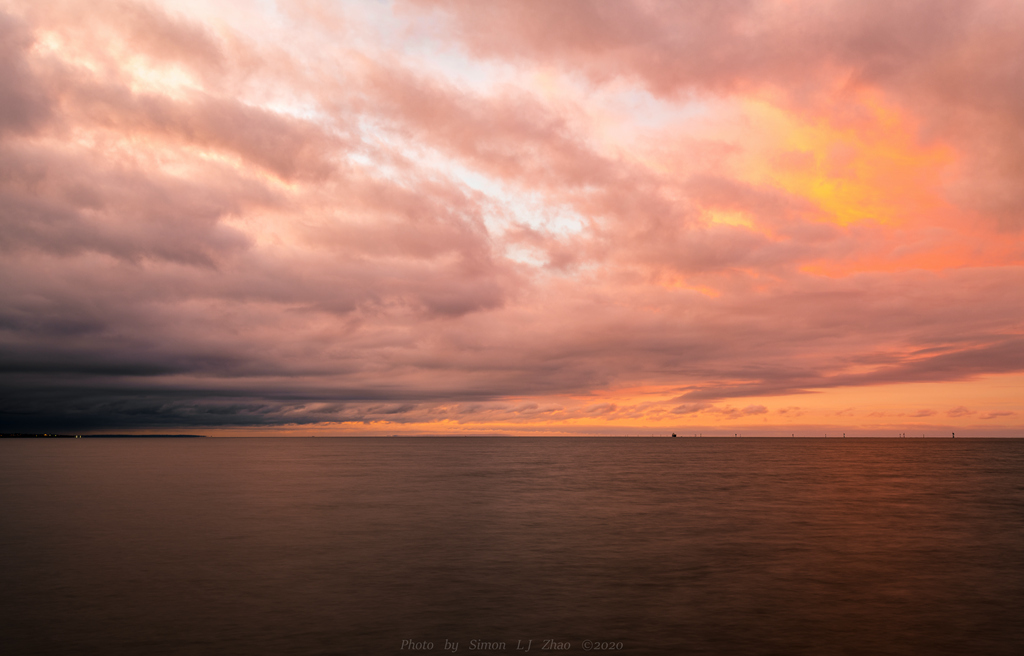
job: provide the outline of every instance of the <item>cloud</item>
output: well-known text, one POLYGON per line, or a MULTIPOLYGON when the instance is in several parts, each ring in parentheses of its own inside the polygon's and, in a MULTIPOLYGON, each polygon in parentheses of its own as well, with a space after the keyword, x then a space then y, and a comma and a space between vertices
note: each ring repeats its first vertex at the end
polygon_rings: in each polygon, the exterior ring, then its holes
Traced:
POLYGON ((703 411, 713 407, 709 404, 701 403, 697 403, 693 404, 682 404, 677 406, 672 409, 673 414, 687 415, 703 411))
POLYGON ((1013 416, 1017 414, 1016 412, 1008 411, 1004 411, 1000 412, 990 412, 985 414, 980 417, 986 420, 990 419, 994 419, 1000 417, 1013 416))
POLYGON ((865 109, 854 100, 860 89, 881 89, 889 99, 915 112, 923 139, 952 138, 964 156, 959 180, 949 187, 953 197, 1007 229, 1020 229, 1021 195, 1012 182, 1021 171, 1020 141, 1024 134, 1019 118, 1024 107, 1020 69, 1003 64, 1020 58, 1023 48, 1013 31, 1004 27, 1021 21, 1021 6, 1012 2, 905 2, 896 8, 882 1, 813 3, 809 2, 624 2, 609 6, 582 1, 524 11, 514 2, 477 3, 454 0, 418 0, 413 4, 430 8, 450 22, 451 32, 472 55, 532 65, 556 65, 605 85, 625 79, 636 82, 652 94, 674 99, 696 94, 768 96, 808 115, 807 120, 831 120, 848 127, 865 123, 865 109))
POLYGON ((81 119, 103 128, 169 140, 177 146, 194 147, 218 150, 241 158, 288 180, 299 176, 322 180, 329 175, 333 167, 327 154, 332 147, 337 148, 340 139, 309 121, 283 116, 278 113, 248 106, 235 100, 201 95, 185 100, 178 100, 155 94, 136 94, 121 86, 80 83, 65 91, 65 101, 74 104, 77 110, 84 114, 81 119))
POLYGON ((709 404, 683 404, 675 407, 671 410, 672 414, 679 415, 689 415, 697 413, 708 413, 731 419, 748 416, 768 414, 769 409, 762 405, 750 405, 743 408, 735 408, 729 405, 722 407, 709 404))
MULTIPOLYGON (((961 385, 1024 371, 1024 268, 1018 239, 1023 95, 1017 68, 993 64, 1019 59, 1020 45, 1007 28, 1021 11, 1011 3, 837 3, 767 2, 611 3, 399 2, 395 7, 293 3, 279 13, 259 3, 226 9, 137 2, 6 3, 0 24, 0 370, 3 426, 87 428, 350 425, 575 427, 742 421, 753 416, 805 422, 855 406, 860 417, 880 412, 859 400, 822 401, 883 385, 927 383, 961 385)), ((907 401, 885 416, 915 412, 937 401, 907 401)), ((945 411, 948 418, 972 415, 964 406, 945 411)))
POLYGON ((0 136, 8 132, 26 132, 39 125, 47 119, 51 110, 51 101, 44 87, 38 82, 33 74, 27 55, 33 41, 32 33, 29 27, 15 17, 0 12, 0 97, 4 99, 0 107, 0 136))

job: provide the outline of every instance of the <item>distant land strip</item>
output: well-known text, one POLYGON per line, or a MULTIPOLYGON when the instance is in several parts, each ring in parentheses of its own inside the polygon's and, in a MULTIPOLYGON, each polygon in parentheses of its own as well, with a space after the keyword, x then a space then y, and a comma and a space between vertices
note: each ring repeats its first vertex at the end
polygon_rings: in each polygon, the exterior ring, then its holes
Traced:
POLYGON ((62 434, 30 433, 0 433, 0 438, 122 438, 120 437, 129 438, 147 437, 162 438, 189 438, 206 437, 205 435, 187 434, 96 434, 84 435, 62 434))

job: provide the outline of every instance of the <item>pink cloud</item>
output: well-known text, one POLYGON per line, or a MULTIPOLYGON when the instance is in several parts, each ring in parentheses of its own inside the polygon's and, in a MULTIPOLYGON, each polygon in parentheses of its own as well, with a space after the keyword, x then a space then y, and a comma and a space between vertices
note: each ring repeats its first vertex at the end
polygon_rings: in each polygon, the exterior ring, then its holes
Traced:
MULTIPOLYGON (((62 413, 67 426, 317 424, 324 422, 540 426, 545 422, 730 422, 769 415, 792 421, 813 411, 767 399, 899 383, 963 383, 1024 371, 1024 273, 1019 243, 1021 102, 1015 69, 990 65, 1022 53, 1000 24, 1020 14, 1011 4, 835 3, 811 13, 800 3, 753 2, 645 3, 406 3, 359 24, 362 9, 328 14, 317 3, 290 4, 285 19, 217 19, 156 3, 10 3, 0 21, 0 303, 1 403, 5 423, 62 413), (945 149, 956 155, 918 185, 939 205, 893 203, 897 216, 840 222, 825 201, 768 173, 810 175, 817 186, 881 182, 859 172, 877 156, 900 161, 945 149), (814 131, 751 142, 749 124, 763 105, 814 131), (828 140, 856 132, 865 144, 886 146, 887 130, 903 139, 882 155, 828 140)), ((962 406, 945 412, 953 418, 975 414, 962 406)))
POLYGON ((41 124, 48 116, 51 110, 50 103, 44 88, 32 73, 27 55, 32 43, 32 34, 30 29, 23 21, 8 15, 0 14, 0 59, 4 64, 4 70, 0 78, 0 93, 4 99, 0 111, 0 135, 10 131, 19 132, 28 130, 41 124))

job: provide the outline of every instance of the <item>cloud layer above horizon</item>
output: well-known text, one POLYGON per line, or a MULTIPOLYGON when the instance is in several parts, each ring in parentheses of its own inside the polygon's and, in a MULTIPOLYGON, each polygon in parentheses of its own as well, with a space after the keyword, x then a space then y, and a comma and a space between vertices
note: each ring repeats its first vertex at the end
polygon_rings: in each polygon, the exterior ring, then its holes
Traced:
POLYGON ((856 432, 961 430, 981 434, 1020 434, 1024 417, 1024 5, 1009 0, 847 1, 763 0, 484 2, 467 0, 182 2, 0 0, 0 422, 4 431, 77 431, 380 433, 811 431, 840 427, 856 432))

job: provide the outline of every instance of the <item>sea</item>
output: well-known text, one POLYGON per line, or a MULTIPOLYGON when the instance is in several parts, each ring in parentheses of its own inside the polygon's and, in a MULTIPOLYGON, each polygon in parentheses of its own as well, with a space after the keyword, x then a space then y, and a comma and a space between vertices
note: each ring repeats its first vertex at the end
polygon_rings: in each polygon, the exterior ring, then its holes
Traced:
POLYGON ((901 439, 501 437, 288 438, 0 439, 0 655, 335 655, 606 653, 641 655, 1014 655, 1024 654, 1024 439, 901 439))

